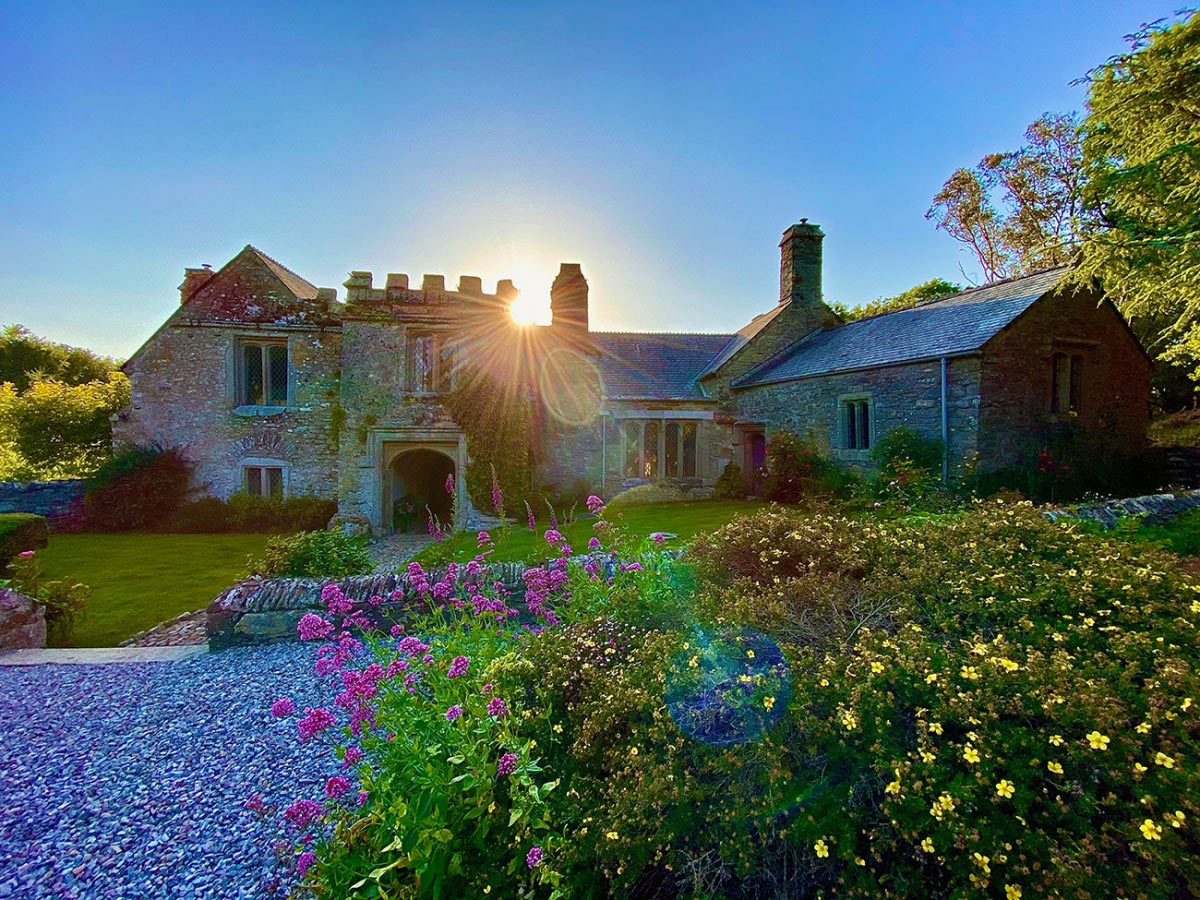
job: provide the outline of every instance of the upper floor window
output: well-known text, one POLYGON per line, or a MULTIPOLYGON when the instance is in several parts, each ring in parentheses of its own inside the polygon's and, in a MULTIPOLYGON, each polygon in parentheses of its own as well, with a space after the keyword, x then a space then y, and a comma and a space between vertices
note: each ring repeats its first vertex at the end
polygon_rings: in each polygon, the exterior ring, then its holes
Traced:
POLYGON ((854 450, 869 450, 871 446, 871 411, 869 398, 855 398, 841 401, 841 424, 845 449, 854 450))
POLYGON ((288 348, 285 341, 242 341, 240 345, 239 404, 258 406, 286 406, 288 397, 288 375, 289 371, 288 348))
POLYGON ((440 393, 450 390, 452 383, 454 349, 452 343, 443 335, 434 332, 408 333, 406 341, 406 382, 408 391, 416 393, 440 393))
POLYGON ((1052 357, 1052 375, 1051 408, 1052 413, 1061 414, 1078 411, 1080 402, 1083 361, 1082 355, 1071 355, 1064 353, 1055 353, 1052 357))

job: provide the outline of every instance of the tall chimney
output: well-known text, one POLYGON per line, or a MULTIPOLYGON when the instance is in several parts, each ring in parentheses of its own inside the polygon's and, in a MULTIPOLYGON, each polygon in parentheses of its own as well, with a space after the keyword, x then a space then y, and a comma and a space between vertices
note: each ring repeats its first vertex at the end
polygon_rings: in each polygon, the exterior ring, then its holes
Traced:
POLYGON ((195 294, 214 274, 209 264, 204 264, 202 268, 185 268, 184 280, 179 287, 181 299, 181 304, 187 303, 195 294))
POLYGON ((582 273, 580 263, 562 263, 550 291, 552 322, 553 327, 577 329, 587 333, 589 326, 588 303, 588 284, 582 273))
POLYGON ((784 232, 781 244, 780 290, 779 299, 780 304, 790 301, 805 305, 818 306, 822 300, 822 247, 823 233, 818 225, 809 224, 806 218, 791 226, 784 232))

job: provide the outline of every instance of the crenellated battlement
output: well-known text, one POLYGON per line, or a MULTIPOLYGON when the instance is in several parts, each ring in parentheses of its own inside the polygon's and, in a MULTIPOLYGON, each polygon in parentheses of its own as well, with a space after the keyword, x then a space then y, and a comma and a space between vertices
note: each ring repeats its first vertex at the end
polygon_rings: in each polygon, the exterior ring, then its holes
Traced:
POLYGON ((410 275, 403 273, 387 273, 385 287, 380 288, 374 287, 372 271, 351 271, 344 285, 347 291, 346 300, 347 304, 385 302, 414 303, 443 302, 461 297, 475 299, 491 299, 501 301, 510 301, 515 298, 518 292, 510 278, 498 281, 494 292, 488 293, 484 291, 482 279, 477 276, 463 275, 459 277, 456 289, 446 289, 446 276, 439 274, 422 274, 420 288, 410 287, 410 275))

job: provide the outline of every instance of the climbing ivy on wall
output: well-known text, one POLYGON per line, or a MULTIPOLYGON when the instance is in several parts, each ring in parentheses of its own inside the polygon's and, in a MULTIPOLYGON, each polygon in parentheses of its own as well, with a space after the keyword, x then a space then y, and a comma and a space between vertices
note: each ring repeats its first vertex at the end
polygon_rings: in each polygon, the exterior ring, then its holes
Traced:
POLYGON ((525 385, 507 383, 481 372, 472 370, 460 372, 455 389, 442 395, 441 401, 466 436, 469 461, 465 474, 468 493, 476 509, 493 514, 491 483, 493 467, 504 496, 504 504, 508 514, 520 509, 524 500, 533 498, 532 476, 540 457, 539 427, 542 419, 539 407, 525 385))

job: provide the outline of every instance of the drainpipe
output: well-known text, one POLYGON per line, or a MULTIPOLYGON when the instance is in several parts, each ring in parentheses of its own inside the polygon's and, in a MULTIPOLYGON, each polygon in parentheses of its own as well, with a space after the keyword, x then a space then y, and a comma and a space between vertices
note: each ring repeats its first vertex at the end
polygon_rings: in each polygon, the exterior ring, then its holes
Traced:
POLYGON ((949 470, 949 450, 947 384, 948 360, 944 355, 940 361, 941 434, 943 445, 942 478, 944 483, 948 482, 949 470))
POLYGON ((602 477, 600 494, 607 500, 606 486, 607 464, 607 456, 606 447, 608 411, 601 411, 602 440, 601 476, 602 477))

